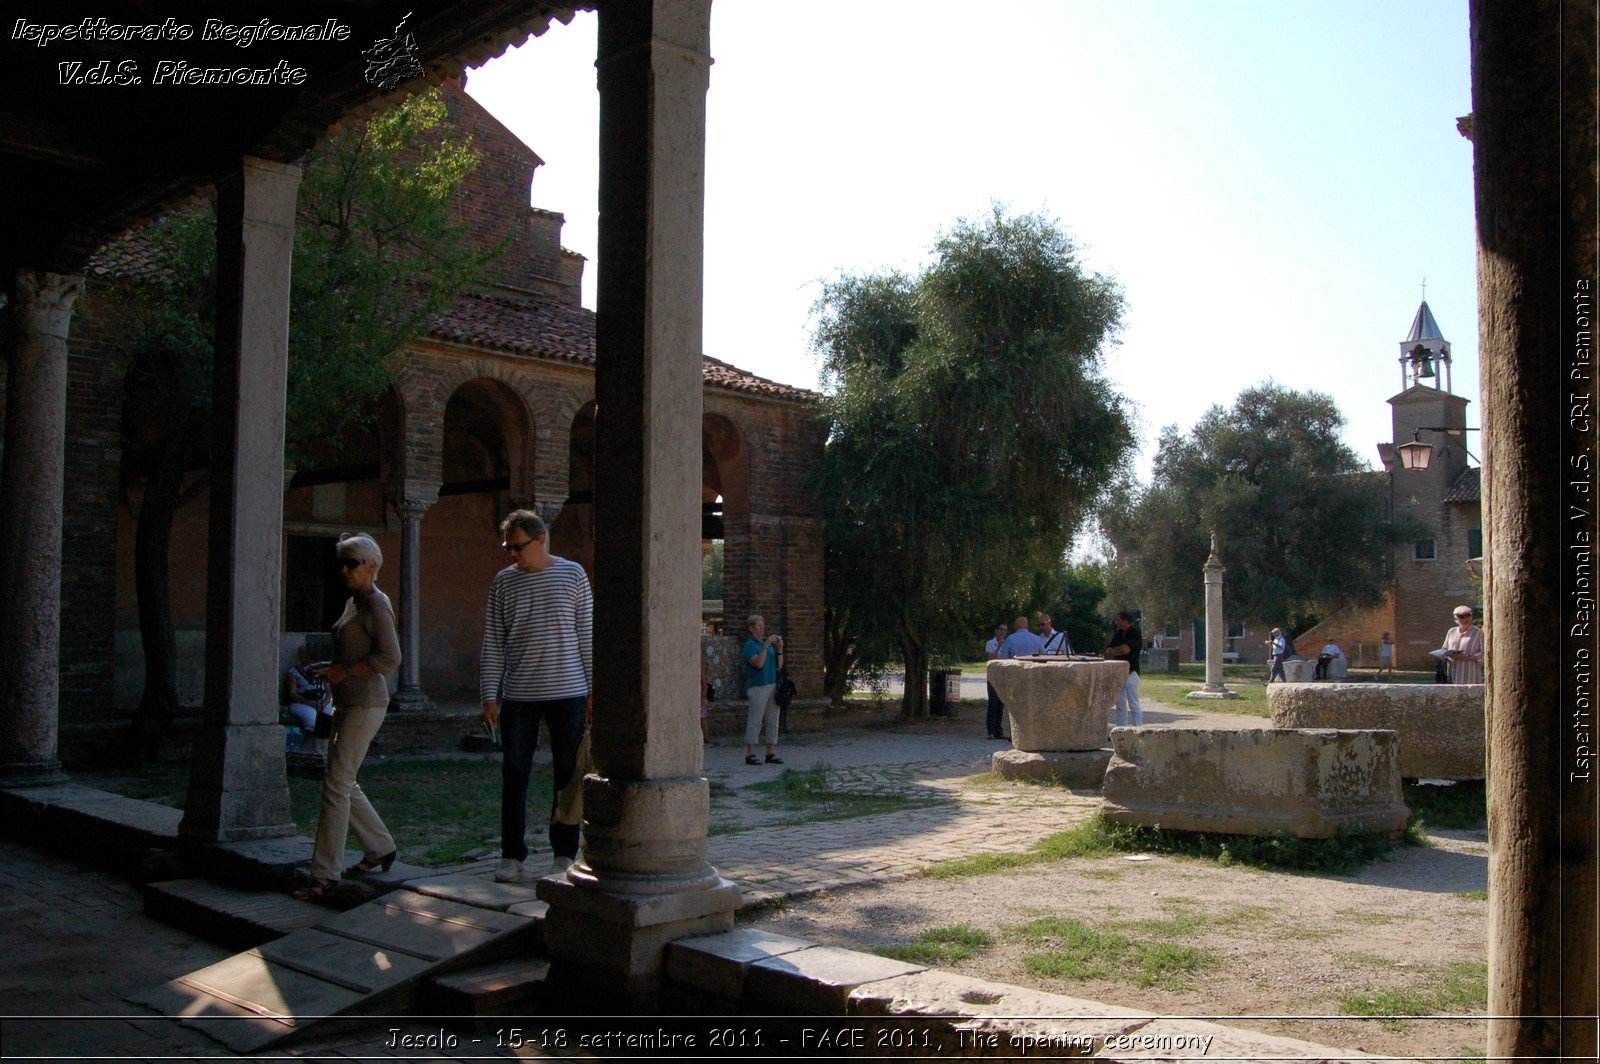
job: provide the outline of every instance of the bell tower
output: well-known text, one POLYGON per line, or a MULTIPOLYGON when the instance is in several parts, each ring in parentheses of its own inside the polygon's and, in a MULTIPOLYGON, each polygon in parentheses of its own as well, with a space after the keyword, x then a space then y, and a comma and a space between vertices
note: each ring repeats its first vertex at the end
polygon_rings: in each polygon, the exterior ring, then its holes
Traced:
POLYGON ((1388 400, 1392 410, 1392 441, 1378 446, 1391 486, 1391 513, 1413 530, 1409 540, 1391 547, 1396 665, 1413 668, 1432 666, 1426 651, 1438 646, 1454 605, 1479 601, 1465 562, 1481 549, 1477 470, 1470 468, 1467 446, 1467 399, 1452 392, 1450 346, 1425 300, 1418 308, 1406 338, 1399 343, 1402 390, 1388 400), (1401 449, 1412 444, 1425 445, 1426 461, 1401 449))
POLYGON ((1419 306, 1406 338, 1399 342, 1402 391, 1388 400, 1392 410, 1392 443, 1380 446, 1384 464, 1404 478, 1406 496, 1439 499, 1468 465, 1465 430, 1468 400, 1453 393, 1451 345, 1444 337, 1425 299, 1419 306), (1424 470, 1400 470, 1395 448, 1416 441, 1432 446, 1429 466, 1424 470))

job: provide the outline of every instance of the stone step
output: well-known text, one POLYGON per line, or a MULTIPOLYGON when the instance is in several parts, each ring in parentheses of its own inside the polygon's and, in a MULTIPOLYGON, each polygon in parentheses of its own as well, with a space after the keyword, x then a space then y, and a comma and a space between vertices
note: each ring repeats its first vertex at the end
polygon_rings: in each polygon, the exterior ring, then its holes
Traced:
POLYGON ((427 979, 422 987, 420 999, 428 1015, 471 1018, 512 1015, 536 1011, 550 966, 548 960, 537 956, 500 962, 427 979))
POLYGON ((257 1052, 313 1030, 320 1033, 365 1017, 404 1010, 414 1002, 422 979, 531 953, 537 938, 537 918, 492 908, 483 908, 411 890, 400 890, 344 913, 326 914, 319 923, 169 982, 130 995, 127 1000, 175 1018, 237 1052, 257 1052))
POLYGON ((326 918, 328 910, 310 902, 298 900, 286 893, 254 891, 201 879, 184 879, 149 884, 144 889, 144 910, 147 915, 204 939, 232 949, 247 950, 317 923, 326 918))

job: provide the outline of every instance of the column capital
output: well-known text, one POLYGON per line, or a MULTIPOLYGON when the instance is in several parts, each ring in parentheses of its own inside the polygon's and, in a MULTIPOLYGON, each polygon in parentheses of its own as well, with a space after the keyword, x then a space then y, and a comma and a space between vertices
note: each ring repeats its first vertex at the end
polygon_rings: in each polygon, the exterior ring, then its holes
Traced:
POLYGON ((431 507, 437 500, 437 496, 420 498, 413 496, 392 495, 390 499, 391 505, 395 511, 403 520, 414 521, 420 521, 431 507))
POLYGON ((85 283, 82 275, 26 269, 17 269, 15 277, 16 311, 20 326, 30 332, 62 339, 66 338, 75 301, 84 289, 85 283))

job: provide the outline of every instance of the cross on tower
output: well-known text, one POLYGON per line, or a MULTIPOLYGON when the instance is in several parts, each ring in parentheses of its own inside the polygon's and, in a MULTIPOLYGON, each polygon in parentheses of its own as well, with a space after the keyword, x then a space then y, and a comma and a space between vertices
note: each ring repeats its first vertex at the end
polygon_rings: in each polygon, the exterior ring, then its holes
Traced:
POLYGON ((1422 281, 1420 286, 1422 290, 1422 298, 1425 303, 1426 297, 1426 278, 1424 277, 1422 281))

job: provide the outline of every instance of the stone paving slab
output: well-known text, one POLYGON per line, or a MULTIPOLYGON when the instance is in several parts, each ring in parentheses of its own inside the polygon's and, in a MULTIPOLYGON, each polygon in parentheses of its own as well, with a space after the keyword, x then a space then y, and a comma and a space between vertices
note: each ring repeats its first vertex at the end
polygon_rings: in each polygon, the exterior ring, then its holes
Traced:
POLYGON ((737 999, 742 995, 747 971, 752 963, 815 946, 813 942, 755 929, 740 929, 720 934, 677 941, 668 945, 667 972, 672 980, 729 999, 737 999))
POLYGON ((810 1015, 843 1015, 852 992, 864 984, 926 971, 925 967, 874 955, 826 946, 813 946, 750 963, 745 978, 746 991, 753 1001, 810 1015))
POLYGON ((404 884, 406 888, 416 893, 449 900, 479 908, 504 912, 536 900, 536 892, 531 885, 507 884, 497 883, 490 878, 453 873, 444 875, 436 874, 404 884))

